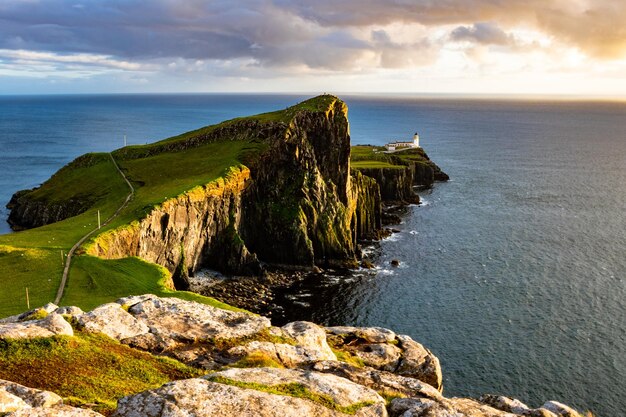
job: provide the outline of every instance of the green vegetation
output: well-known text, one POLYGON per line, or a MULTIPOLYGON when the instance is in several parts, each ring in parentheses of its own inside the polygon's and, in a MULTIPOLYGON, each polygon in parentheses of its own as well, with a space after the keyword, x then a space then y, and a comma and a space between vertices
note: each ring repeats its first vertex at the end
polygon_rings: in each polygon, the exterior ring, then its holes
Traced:
POLYGON ((261 352, 253 352, 231 365, 231 367, 240 368, 252 368, 265 367, 280 368, 284 368, 284 366, 273 358, 266 354, 261 352))
MULTIPOLYGON (((97 211, 103 221, 113 215, 129 194, 128 186, 118 172, 110 155, 105 153, 85 154, 61 169, 38 189, 28 194, 28 198, 47 203, 89 206, 84 213, 53 224, 25 231, 0 236, 0 270, 2 270, 0 300, 0 317, 19 313, 26 310, 26 288, 28 288, 31 306, 39 306, 53 300, 59 285, 67 252, 83 235, 97 227, 97 211)), ((239 122, 251 121, 260 123, 279 122, 288 123, 300 111, 325 111, 337 98, 326 95, 308 100, 285 110, 223 122, 147 145, 127 146, 112 153, 116 161, 135 189, 135 195, 124 210, 109 224, 101 229, 91 238, 91 242, 100 235, 115 229, 130 228, 165 201, 219 180, 241 166, 251 162, 269 146, 243 129, 243 133, 229 127, 239 122)), ((85 250, 79 250, 73 260, 66 290, 62 303, 66 305, 71 304, 87 309, 118 297, 149 292, 216 304, 216 300, 172 291, 167 287, 163 269, 136 259, 128 259, 108 261, 84 255, 85 250)), ((279 215, 294 216, 293 208, 289 207, 279 215)))
POLYGON ((338 360, 359 368, 362 368, 366 366, 363 360, 357 356, 347 351, 342 350, 335 348, 330 348, 336 356, 338 360))
POLYGON ((103 335, 77 333, 74 337, 59 337, 24 340, 0 340, 0 379, 10 380, 29 387, 52 391, 64 397, 69 404, 93 407, 97 411, 108 414, 114 409, 119 398, 146 390, 156 388, 169 381, 200 376, 203 372, 168 358, 158 357, 133 349, 103 335))
POLYGON ((86 310, 125 296, 150 293, 162 297, 175 297, 228 310, 244 312, 245 311, 221 302, 209 297, 205 297, 191 292, 170 290, 168 284, 170 277, 169 272, 164 268, 135 257, 109 260, 87 255, 74 258, 70 284, 62 301, 63 305, 77 305, 86 310))
POLYGON ((362 408, 375 404, 371 401, 355 403, 348 406, 342 406, 338 404, 329 396, 313 392, 308 388, 302 384, 298 383, 291 383, 272 385, 264 385, 259 383, 238 381, 218 375, 210 375, 206 378, 210 381, 214 382, 246 389, 251 389, 272 394, 288 396, 310 400, 325 407, 335 410, 342 413, 353 415, 362 408))
POLYGON ((427 163, 427 159, 422 148, 412 148, 390 154, 384 152, 385 148, 381 146, 361 145, 351 146, 351 167, 355 169, 380 168, 405 169, 410 162, 427 163))

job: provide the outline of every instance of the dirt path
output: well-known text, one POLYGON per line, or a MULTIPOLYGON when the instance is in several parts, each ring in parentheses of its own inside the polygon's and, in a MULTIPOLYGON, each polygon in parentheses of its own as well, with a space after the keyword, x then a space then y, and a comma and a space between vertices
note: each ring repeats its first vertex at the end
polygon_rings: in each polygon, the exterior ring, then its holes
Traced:
MULTIPOLYGON (((77 249, 90 237, 100 229, 96 228, 91 231, 82 237, 79 241, 74 244, 68 253, 67 256, 61 282, 58 289, 54 303, 58 305, 63 297, 70 269, 72 257, 77 249)), ((109 153, 110 158, 118 172, 126 182, 130 190, 130 192, 121 206, 116 210, 114 214, 107 219, 101 226, 103 227, 107 225, 119 215, 121 211, 125 208, 133 197, 135 192, 134 188, 119 167, 112 154, 109 153)))

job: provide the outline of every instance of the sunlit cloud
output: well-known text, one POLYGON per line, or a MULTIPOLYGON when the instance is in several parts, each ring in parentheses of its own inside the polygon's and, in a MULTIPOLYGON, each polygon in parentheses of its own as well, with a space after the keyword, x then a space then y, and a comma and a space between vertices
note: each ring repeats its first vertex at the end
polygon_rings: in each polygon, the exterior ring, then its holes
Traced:
POLYGON ((75 77, 83 80, 81 87, 106 85, 109 91, 117 76, 120 89, 141 87, 141 91, 175 90, 209 91, 213 89, 308 90, 379 91, 386 88, 395 91, 446 91, 452 86, 462 92, 478 92, 504 86, 503 92, 527 91, 528 85, 545 86, 551 91, 593 90, 596 84, 598 94, 608 92, 606 75, 615 81, 613 91, 626 94, 620 71, 626 72, 626 3, 612 0, 415 0, 408 1, 354 0, 335 1, 327 0, 243 0, 235 2, 228 0, 111 0, 104 2, 65 0, 2 0, 0 4, 0 89, 20 77, 48 78, 57 82, 75 77), (573 73, 588 86, 569 85, 573 73), (542 73, 550 83, 541 82, 542 73))

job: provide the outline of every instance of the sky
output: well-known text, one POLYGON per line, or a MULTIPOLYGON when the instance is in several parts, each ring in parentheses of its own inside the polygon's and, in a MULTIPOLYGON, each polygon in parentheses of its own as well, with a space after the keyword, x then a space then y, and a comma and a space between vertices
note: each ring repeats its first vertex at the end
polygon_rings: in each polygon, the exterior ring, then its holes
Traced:
POLYGON ((0 0, 0 94, 171 92, 321 92, 516 95, 522 94, 626 97, 626 0, 250 0, 0 0))

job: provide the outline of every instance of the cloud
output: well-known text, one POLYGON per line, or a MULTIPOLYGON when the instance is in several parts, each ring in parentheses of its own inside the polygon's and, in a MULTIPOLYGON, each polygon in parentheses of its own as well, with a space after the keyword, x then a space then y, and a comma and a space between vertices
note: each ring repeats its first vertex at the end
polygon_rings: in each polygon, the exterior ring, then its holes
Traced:
POLYGON ((506 33, 494 23, 476 23, 471 26, 459 26, 451 32, 450 38, 454 41, 468 41, 480 44, 489 45, 510 45, 515 43, 515 37, 506 33))
MULTIPOLYGON (((417 71, 430 66, 438 71, 488 63, 515 56, 520 68, 538 51, 555 51, 545 59, 559 60, 557 54, 571 50, 600 63, 626 58, 626 2, 611 0, 345 0, 236 0, 111 0, 103 1, 69 0, 0 0, 0 69, 15 71, 21 65, 28 72, 84 74, 151 72, 174 78, 209 76, 269 79, 274 73, 278 77, 326 76, 330 74, 352 76, 413 68, 417 71)), ((154 79, 140 74, 139 79, 154 79)))

